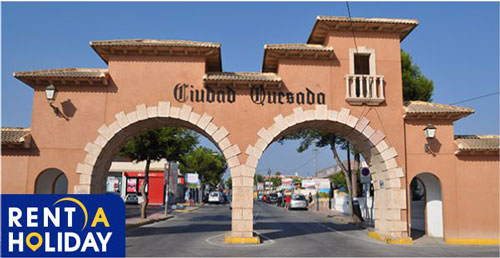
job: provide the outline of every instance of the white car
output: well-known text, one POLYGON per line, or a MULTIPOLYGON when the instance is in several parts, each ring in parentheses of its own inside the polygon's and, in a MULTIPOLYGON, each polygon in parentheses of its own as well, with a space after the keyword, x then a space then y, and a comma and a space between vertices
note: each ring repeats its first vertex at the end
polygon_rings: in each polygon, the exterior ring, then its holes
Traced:
POLYGON ((211 203, 223 203, 224 199, 224 198, 221 192, 211 192, 209 193, 208 202, 211 203))
POLYGON ((139 196, 138 198, 137 194, 127 194, 126 198, 125 199, 125 203, 128 204, 138 204, 139 202, 139 196))
POLYGON ((305 196, 301 194, 293 194, 290 199, 290 202, 289 209, 307 209, 308 207, 307 201, 305 196))

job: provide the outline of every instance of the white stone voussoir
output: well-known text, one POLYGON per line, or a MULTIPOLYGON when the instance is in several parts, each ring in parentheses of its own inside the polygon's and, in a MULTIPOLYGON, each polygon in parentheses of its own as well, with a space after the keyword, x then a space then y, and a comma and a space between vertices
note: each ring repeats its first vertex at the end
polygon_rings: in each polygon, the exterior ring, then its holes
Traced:
POLYGON ((218 143, 228 135, 229 135, 229 133, 225 127, 220 127, 212 136, 213 140, 218 143))
POLYGON ((138 120, 144 120, 148 118, 148 114, 146 105, 145 104, 141 104, 136 106, 136 110, 138 118, 138 120))
POLYGON ((206 128, 205 131, 209 136, 211 136, 215 133, 218 128, 216 125, 210 122, 206 128))
POLYGON ((304 115, 305 121, 311 121, 315 120, 315 110, 306 110, 305 112, 304 110, 304 115))
POLYGON ((345 108, 341 108, 340 112, 339 112, 337 121, 341 123, 346 124, 350 113, 350 110, 345 108))
POLYGON ((79 174, 84 174, 91 175, 93 170, 93 166, 92 166, 88 164, 82 163, 78 163, 77 165, 76 172, 79 174))
POLYGON ((138 118, 137 111, 133 111, 127 114, 127 119, 129 122, 129 124, 132 124, 138 121, 138 118))
POLYGON ((297 124, 297 122, 296 115, 293 113, 285 117, 285 121, 287 122, 288 127, 295 126, 293 125, 297 124))
POLYGON ((258 131, 257 135, 262 139, 268 144, 272 142, 273 138, 270 132, 264 128, 262 128, 258 131))
POLYGON ((183 105, 180 111, 179 118, 180 119, 186 121, 188 121, 191 113, 193 109, 193 107, 189 105, 183 104, 183 105))
POLYGON ((293 109, 294 115, 295 113, 297 123, 300 123, 305 121, 305 119, 304 112, 302 107, 298 107, 293 109))
POLYGON ((228 165, 229 168, 232 169, 236 167, 240 166, 240 162, 238 156, 233 156, 235 157, 228 158, 226 157, 228 165))
POLYGON ((283 116, 281 114, 273 118, 274 122, 275 120, 275 125, 280 132, 288 127, 288 125, 283 116))
POLYGON ((355 126, 357 123, 359 119, 357 117, 350 115, 349 116, 346 123, 347 125, 348 126, 352 128, 355 128, 355 126))
POLYGON ((393 158, 397 156, 397 153, 394 147, 392 147, 387 149, 382 152, 381 153, 381 157, 385 160, 389 160, 387 159, 393 158))
POLYGON ((326 105, 316 105, 315 114, 316 121, 317 120, 326 120, 328 116, 327 107, 326 105))
POLYGON ((123 128, 127 127, 130 123, 128 120, 127 115, 123 111, 121 112, 116 114, 115 116, 116 120, 121 128, 123 128))
POLYGON ((149 107, 147 108, 148 118, 154 118, 158 117, 157 107, 155 106, 151 106, 153 107, 149 107))
POLYGON ((197 124, 198 127, 203 130, 207 127, 210 122, 212 121, 213 117, 206 113, 204 113, 199 120, 197 124))
POLYGON ((169 117, 170 115, 170 107, 171 103, 167 101, 161 101, 159 102, 158 103, 158 116, 161 117, 169 117))
POLYGON ((327 113, 327 120, 336 122, 338 118, 338 111, 332 110, 328 110, 327 113))
POLYGON ((188 120, 191 124, 196 125, 197 125, 198 122, 201 117, 201 115, 195 112, 191 112, 190 116, 188 120))
POLYGON ((223 152, 225 157, 228 158, 230 158, 238 155, 242 152, 241 151, 238 146, 238 145, 235 144, 228 148, 223 152))
POLYGON ((180 112, 180 108, 178 107, 171 106, 170 109, 170 117, 174 118, 179 119, 180 112))
POLYGON ((219 145, 220 150, 223 151, 227 149, 227 148, 231 146, 231 142, 230 142, 228 137, 226 137, 220 141, 218 145, 219 145))
POLYGON ((91 155, 97 156, 99 155, 102 149, 99 145, 92 143, 87 143, 87 144, 84 148, 84 150, 88 153, 93 154, 91 155))

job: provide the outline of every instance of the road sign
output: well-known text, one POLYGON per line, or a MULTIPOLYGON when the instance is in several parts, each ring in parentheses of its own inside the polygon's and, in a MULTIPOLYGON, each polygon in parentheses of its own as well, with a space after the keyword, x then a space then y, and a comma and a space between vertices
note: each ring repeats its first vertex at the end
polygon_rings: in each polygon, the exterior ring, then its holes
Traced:
POLYGON ((361 169, 360 178, 360 182, 364 184, 369 184, 371 181, 370 172, 368 168, 366 167, 365 167, 361 169))

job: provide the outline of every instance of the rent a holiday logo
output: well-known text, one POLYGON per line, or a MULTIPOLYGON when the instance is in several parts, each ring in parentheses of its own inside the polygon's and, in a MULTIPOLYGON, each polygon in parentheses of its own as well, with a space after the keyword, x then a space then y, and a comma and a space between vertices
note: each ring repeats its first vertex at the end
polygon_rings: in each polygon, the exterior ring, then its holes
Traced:
POLYGON ((120 197, 112 194, 102 195, 1 195, 2 207, 2 256, 107 256, 125 256, 125 245, 124 204, 120 197))

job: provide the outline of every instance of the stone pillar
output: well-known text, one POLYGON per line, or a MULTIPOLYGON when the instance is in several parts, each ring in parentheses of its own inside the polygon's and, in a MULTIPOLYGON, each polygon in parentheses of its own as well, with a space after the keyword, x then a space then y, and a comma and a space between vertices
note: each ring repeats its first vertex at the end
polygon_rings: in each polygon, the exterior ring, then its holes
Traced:
POLYGON ((232 225, 231 236, 237 238, 248 238, 253 237, 253 176, 254 172, 253 169, 245 165, 240 165, 240 166, 233 168, 232 175, 233 198, 232 205, 232 225))

